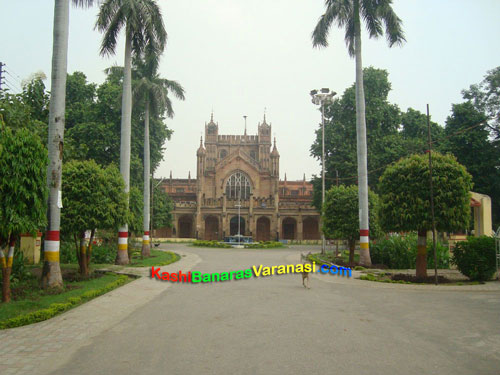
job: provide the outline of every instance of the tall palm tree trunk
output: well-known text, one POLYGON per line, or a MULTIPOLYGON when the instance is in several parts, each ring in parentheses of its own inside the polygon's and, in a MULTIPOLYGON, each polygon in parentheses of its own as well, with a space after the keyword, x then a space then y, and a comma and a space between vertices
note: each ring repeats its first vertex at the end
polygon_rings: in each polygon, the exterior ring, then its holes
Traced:
POLYGON ((149 127, 149 98, 146 96, 145 120, 144 139, 144 192, 143 225, 144 233, 143 238, 142 249, 142 253, 141 253, 143 257, 150 257, 150 241, 149 236, 150 232, 150 150, 149 127))
POLYGON ((367 151, 366 127, 365 110, 365 103, 361 45, 361 30, 359 6, 359 0, 354 0, 354 7, 355 47, 356 75, 356 119, 357 141, 358 186, 360 233, 360 263, 369 266, 371 265, 371 261, 369 249, 369 222, 368 199, 367 151))
POLYGON ((48 229, 45 235, 44 260, 42 279, 42 287, 58 288, 62 287, 62 277, 60 268, 59 257, 60 240, 59 236, 60 228, 60 210, 62 206, 62 165, 65 116, 65 106, 67 62, 69 23, 69 0, 55 0, 54 13, 53 44, 51 83, 51 97, 49 111, 48 140, 48 148, 49 162, 47 176, 47 180, 49 191, 48 214, 48 229))
MULTIPOLYGON (((130 164, 131 142, 131 121, 132 101, 131 78, 131 61, 132 49, 131 36, 127 26, 126 28, 125 58, 124 61, 124 77, 123 84, 122 107, 121 132, 120 163, 120 171, 125 183, 125 192, 129 194, 130 184, 130 164)), ((119 228, 118 246, 118 250, 115 264, 129 264, 128 251, 128 224, 126 223, 119 228)))

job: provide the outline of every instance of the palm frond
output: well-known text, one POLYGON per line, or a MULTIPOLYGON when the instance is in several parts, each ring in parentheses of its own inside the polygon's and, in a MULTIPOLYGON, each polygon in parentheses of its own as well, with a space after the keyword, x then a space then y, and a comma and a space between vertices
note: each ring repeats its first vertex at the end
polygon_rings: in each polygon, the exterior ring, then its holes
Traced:
POLYGON ((326 9, 325 13, 321 16, 311 36, 312 38, 314 47, 328 47, 328 37, 330 28, 333 21, 336 21, 337 25, 342 28, 347 23, 351 13, 352 13, 352 0, 325 0, 326 9))
POLYGON ((385 27, 386 37, 390 47, 396 44, 399 45, 403 44, 406 40, 402 28, 402 21, 395 13, 391 5, 393 1, 389 0, 385 0, 379 5, 378 9, 378 17, 384 21, 385 27))
POLYGON ((84 8, 88 8, 93 6, 95 2, 97 5, 99 4, 103 1, 101 0, 72 0, 72 2, 75 6, 84 8))
POLYGON ((377 38, 383 34, 382 22, 378 14, 377 8, 380 1, 368 0, 362 0, 360 3, 360 15, 366 23, 366 27, 368 31, 371 38, 377 38))
POLYGON ((355 21, 353 17, 349 18, 349 19, 346 24, 344 40, 348 50, 348 53, 350 57, 354 57, 355 55, 355 21))
POLYGON ((185 100, 185 95, 184 97, 185 92, 184 88, 176 81, 165 79, 163 79, 163 87, 168 91, 169 91, 173 92, 176 97, 181 100, 185 100))
POLYGON ((108 0, 101 6, 95 26, 100 32, 104 32, 104 36, 101 44, 100 53, 102 55, 110 55, 115 53, 118 34, 126 22, 124 10, 120 5, 121 5, 119 0, 108 0))

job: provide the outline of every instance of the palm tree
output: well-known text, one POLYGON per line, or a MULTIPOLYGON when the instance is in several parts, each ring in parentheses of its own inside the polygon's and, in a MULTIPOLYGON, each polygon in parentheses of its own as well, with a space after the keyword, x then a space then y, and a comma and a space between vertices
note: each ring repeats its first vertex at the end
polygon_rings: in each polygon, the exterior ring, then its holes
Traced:
POLYGON ((329 45, 327 39, 331 24, 335 21, 338 27, 345 28, 345 41, 350 56, 355 57, 356 67, 356 119, 358 172, 360 231, 360 263, 371 266, 371 261, 369 249, 368 189, 367 156, 365 102, 363 82, 363 73, 361 47, 361 16, 365 22, 370 37, 376 38, 384 34, 383 23, 385 27, 385 32, 390 47, 396 44, 400 45, 405 41, 404 34, 401 27, 402 21, 395 13, 391 5, 393 0, 325 0, 326 11, 320 18, 312 34, 313 47, 325 47, 329 45))
POLYGON ((149 127, 150 111, 158 115, 166 113, 168 117, 172 118, 174 114, 171 101, 168 95, 170 90, 179 99, 184 100, 184 89, 178 82, 160 78, 158 72, 158 55, 153 51, 148 51, 143 59, 136 59, 134 63, 138 78, 134 86, 134 98, 143 101, 145 105, 144 120, 144 192, 143 225, 144 232, 142 250, 142 256, 146 257, 150 256, 150 245, 149 241, 150 221, 150 150, 149 127))
MULTIPOLYGON (((42 279, 42 287, 58 288, 62 287, 62 279, 59 260, 59 251, 60 243, 59 238, 62 182, 61 178, 65 116, 65 107, 67 63, 69 24, 69 0, 55 0, 54 13, 53 46, 51 82, 51 95, 49 111, 48 138, 48 147, 49 161, 47 177, 47 182, 49 189, 48 214, 48 229, 45 236, 44 257, 44 263, 42 279)), ((72 0, 73 5, 84 7, 91 7, 98 0, 72 0)))
MULTIPOLYGON (((129 193, 130 180, 131 122, 132 101, 131 78, 131 64, 132 54, 139 56, 149 44, 161 54, 165 47, 167 36, 160 10, 155 0, 106 0, 101 7, 95 27, 104 34, 101 46, 101 55, 108 55, 116 53, 117 37, 121 29, 125 27, 125 47, 123 93, 122 98, 121 138, 120 157, 120 171, 125 181, 125 191, 129 193)), ((128 264, 128 226, 126 222, 119 230, 118 248, 116 264, 128 264)))

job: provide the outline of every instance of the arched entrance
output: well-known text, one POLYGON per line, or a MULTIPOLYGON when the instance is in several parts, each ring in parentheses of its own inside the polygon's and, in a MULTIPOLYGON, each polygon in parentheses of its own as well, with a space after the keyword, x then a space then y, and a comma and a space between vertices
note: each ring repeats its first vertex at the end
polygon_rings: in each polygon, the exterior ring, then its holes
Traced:
POLYGON ((219 230, 219 220, 214 216, 207 216, 205 220, 205 240, 218 240, 219 230))
POLYGON ((270 219, 267 217, 262 216, 257 220, 256 225, 256 240, 259 241, 269 241, 270 239, 270 219))
POLYGON ((308 217, 303 220, 303 239, 306 240, 315 240, 320 239, 319 226, 318 219, 312 217, 308 217))
POLYGON ((185 216, 181 216, 178 220, 178 237, 181 238, 193 238, 192 232, 193 226, 193 220, 192 216, 184 215, 185 216))
MULTIPOLYGON (((239 234, 238 233, 238 216, 234 216, 230 221, 230 234, 231 236, 239 234)), ((245 221, 243 217, 240 217, 240 233, 241 235, 245 235, 245 221)))
POLYGON ((295 219, 289 217, 284 219, 282 223, 282 227, 283 239, 293 240, 296 239, 296 231, 297 223, 295 219))

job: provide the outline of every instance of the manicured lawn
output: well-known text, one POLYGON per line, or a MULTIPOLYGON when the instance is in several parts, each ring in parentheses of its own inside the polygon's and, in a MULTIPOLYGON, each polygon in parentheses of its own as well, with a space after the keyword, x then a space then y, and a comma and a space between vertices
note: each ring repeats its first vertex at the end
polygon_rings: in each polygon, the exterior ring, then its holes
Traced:
MULTIPOLYGON (((132 280, 126 276, 113 274, 105 274, 103 276, 80 281, 64 281, 64 291, 56 294, 53 292, 40 290, 38 278, 27 280, 23 283, 13 287, 13 299, 9 304, 2 303, 0 310, 0 328, 4 328, 6 320, 13 318, 47 309, 47 311, 35 316, 26 319, 28 324, 47 319, 56 314, 67 310, 124 284, 132 280), (54 309, 58 311, 54 315, 54 309)), ((74 267, 66 267, 62 265, 62 270, 70 270, 74 267)), ((13 325, 8 324, 7 328, 13 325)), ((24 325, 27 323, 15 325, 24 325)))
POLYGON ((151 250, 151 256, 147 258, 141 259, 140 251, 138 252, 133 252, 131 262, 128 266, 131 267, 141 267, 160 266, 164 266, 172 263, 180 259, 179 255, 169 251, 151 250))

